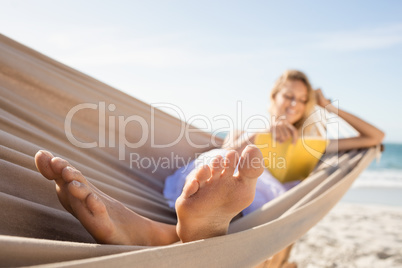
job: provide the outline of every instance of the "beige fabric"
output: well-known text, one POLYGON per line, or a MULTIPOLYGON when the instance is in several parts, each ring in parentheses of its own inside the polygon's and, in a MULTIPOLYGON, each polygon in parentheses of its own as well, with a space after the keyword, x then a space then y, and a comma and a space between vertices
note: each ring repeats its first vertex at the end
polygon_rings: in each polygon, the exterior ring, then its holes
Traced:
MULTIPOLYGON (((141 158, 172 157, 172 153, 183 158, 194 158, 196 154, 214 147, 210 135, 202 132, 189 134, 192 143, 208 145, 203 148, 194 148, 185 137, 180 138, 178 143, 167 148, 151 148, 151 135, 143 146, 135 149, 125 148, 125 160, 119 160, 119 150, 108 146, 85 149, 76 147, 67 138, 63 128, 66 116, 74 106, 84 103, 115 105, 115 111, 106 110, 106 118, 137 115, 144 119, 149 126, 154 125, 155 144, 165 144, 176 140, 185 126, 183 122, 146 104, 13 41, 4 36, 0 36, 0 260, 0 266, 17 266, 47 264, 53 267, 93 266, 136 267, 171 267, 180 264, 185 267, 251 267, 261 262, 297 239, 316 223, 336 204, 358 175, 375 157, 375 149, 348 152, 339 157, 339 166, 333 167, 323 164, 306 181, 257 211, 231 224, 229 235, 185 244, 178 244, 161 247, 149 247, 98 245, 74 217, 65 211, 59 203, 54 188, 54 183, 43 178, 35 169, 33 158, 38 149, 46 149, 68 160, 81 171, 90 181, 107 194, 121 201, 130 208, 140 214, 162 222, 176 223, 175 212, 168 207, 161 193, 164 179, 173 172, 174 167, 159 168, 153 173, 154 165, 147 168, 130 168, 130 152, 140 153, 141 158)), ((106 126, 105 138, 108 142, 111 135, 117 145, 122 136, 134 143, 141 139, 142 127, 135 123, 127 125, 123 134, 108 121, 102 122, 99 117, 99 110, 87 109, 76 114, 73 121, 73 135, 81 141, 100 142, 98 124, 106 126)), ((337 162, 337 155, 328 156, 328 161, 337 162)))

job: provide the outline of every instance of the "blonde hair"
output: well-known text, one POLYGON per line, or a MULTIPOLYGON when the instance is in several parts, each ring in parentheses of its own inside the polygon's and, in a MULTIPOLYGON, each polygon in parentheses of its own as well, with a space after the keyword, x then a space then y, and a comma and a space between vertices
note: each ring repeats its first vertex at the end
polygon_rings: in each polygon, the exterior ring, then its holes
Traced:
POLYGON ((305 121, 313 110, 315 103, 316 103, 315 98, 315 94, 313 89, 307 77, 303 72, 296 70, 286 70, 276 81, 271 91, 270 96, 271 104, 269 110, 272 116, 275 109, 275 98, 277 93, 283 89, 284 84, 288 81, 301 81, 307 88, 307 102, 305 105, 305 110, 303 115, 298 121, 293 124, 297 129, 301 129, 305 121))

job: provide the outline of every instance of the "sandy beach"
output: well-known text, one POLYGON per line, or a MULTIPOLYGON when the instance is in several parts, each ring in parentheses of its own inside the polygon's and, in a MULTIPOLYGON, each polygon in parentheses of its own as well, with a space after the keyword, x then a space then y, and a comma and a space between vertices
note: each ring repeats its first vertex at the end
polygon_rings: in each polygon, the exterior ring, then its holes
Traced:
POLYGON ((300 268, 331 267, 360 267, 364 268, 373 267, 377 268, 402 267, 402 207, 380 206, 376 205, 356 204, 341 202, 319 223, 313 228, 294 245, 291 255, 290 261, 296 262, 300 268))

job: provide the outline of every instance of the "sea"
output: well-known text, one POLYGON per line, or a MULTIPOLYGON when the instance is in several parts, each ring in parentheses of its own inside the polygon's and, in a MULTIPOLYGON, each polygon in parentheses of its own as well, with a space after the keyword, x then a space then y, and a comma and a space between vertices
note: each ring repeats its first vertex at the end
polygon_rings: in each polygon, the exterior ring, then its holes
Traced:
POLYGON ((397 206, 402 207, 402 144, 392 143, 385 143, 383 152, 380 159, 374 160, 370 165, 357 179, 341 201, 341 202, 352 203, 357 203, 378 205, 397 206))

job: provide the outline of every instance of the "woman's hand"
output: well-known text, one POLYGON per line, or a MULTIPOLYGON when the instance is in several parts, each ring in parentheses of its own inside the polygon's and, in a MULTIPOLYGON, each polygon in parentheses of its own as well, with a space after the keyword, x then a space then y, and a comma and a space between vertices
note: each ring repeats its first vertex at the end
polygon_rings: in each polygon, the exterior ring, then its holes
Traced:
POLYGON ((315 89, 315 94, 317 105, 318 105, 324 108, 328 105, 332 103, 331 102, 329 99, 325 98, 323 94, 321 89, 317 89, 316 91, 315 89))
POLYGON ((338 139, 336 143, 331 141, 326 150, 326 152, 335 152, 339 151, 355 149, 360 148, 365 148, 380 144, 383 139, 385 134, 379 129, 358 117, 353 115, 338 108, 332 105, 330 100, 325 98, 320 88, 315 91, 316 101, 318 105, 324 108, 328 111, 333 113, 337 115, 344 120, 360 133, 357 137, 345 138, 338 139))
POLYGON ((275 140, 281 143, 286 141, 290 138, 292 138, 292 142, 295 144, 298 138, 298 130, 291 124, 287 121, 283 119, 280 120, 276 121, 272 126, 270 130, 275 140))

